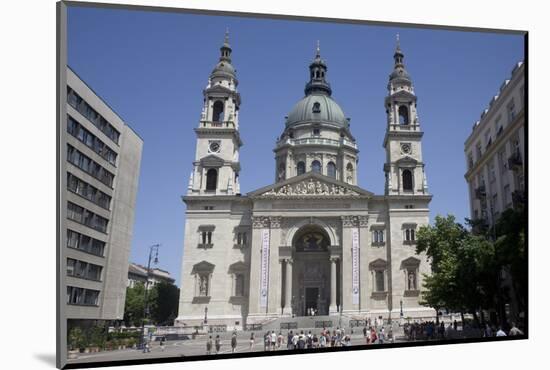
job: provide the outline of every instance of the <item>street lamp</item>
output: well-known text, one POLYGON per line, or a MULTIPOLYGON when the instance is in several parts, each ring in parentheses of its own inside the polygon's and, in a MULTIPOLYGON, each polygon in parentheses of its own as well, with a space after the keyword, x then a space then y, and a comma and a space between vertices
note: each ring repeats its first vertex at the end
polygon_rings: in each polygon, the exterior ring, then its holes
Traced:
POLYGON ((144 353, 146 352, 145 341, 145 333, 144 329, 145 321, 149 313, 148 292, 149 278, 151 263, 153 256, 154 251, 154 264, 158 264, 158 249, 160 246, 160 244, 155 244, 150 246, 147 268, 147 273, 145 285, 144 298, 144 312, 142 321, 141 336, 141 346, 144 353))

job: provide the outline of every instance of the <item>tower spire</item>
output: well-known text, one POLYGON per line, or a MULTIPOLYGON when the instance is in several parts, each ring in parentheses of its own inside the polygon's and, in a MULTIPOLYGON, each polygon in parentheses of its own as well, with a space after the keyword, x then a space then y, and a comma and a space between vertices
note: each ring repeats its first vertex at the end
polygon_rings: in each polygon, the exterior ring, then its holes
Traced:
POLYGON ((326 77, 327 66, 324 60, 321 59, 320 50, 320 42, 321 41, 317 40, 316 51, 315 57, 309 67, 310 71, 310 81, 306 85, 305 90, 305 94, 309 95, 314 92, 318 92, 326 94, 331 95, 332 91, 329 83, 327 82, 326 77))

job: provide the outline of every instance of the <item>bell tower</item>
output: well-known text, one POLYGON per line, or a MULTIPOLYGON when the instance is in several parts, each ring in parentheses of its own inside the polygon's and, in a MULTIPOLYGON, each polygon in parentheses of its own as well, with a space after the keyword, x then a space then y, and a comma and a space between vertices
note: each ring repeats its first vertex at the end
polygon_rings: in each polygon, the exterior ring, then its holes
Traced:
POLYGON ((400 48, 399 35, 397 35, 397 43, 394 55, 394 71, 389 75, 388 94, 385 99, 385 105, 387 117, 387 127, 383 145, 386 151, 386 162, 384 166, 385 178, 385 195, 428 195, 428 187, 422 157, 422 149, 421 140, 423 135, 417 111, 417 100, 411 78, 404 65, 404 55, 400 48))
POLYGON ((231 54, 232 50, 229 43, 229 35, 227 30, 224 42, 221 47, 219 60, 209 77, 207 86, 203 91, 204 100, 198 128, 194 129, 197 137, 196 152, 193 168, 189 181, 187 195, 232 195, 241 193, 238 178, 240 169, 239 150, 242 144, 239 134, 239 119, 240 95, 237 90, 238 82, 235 69, 231 63, 231 54))

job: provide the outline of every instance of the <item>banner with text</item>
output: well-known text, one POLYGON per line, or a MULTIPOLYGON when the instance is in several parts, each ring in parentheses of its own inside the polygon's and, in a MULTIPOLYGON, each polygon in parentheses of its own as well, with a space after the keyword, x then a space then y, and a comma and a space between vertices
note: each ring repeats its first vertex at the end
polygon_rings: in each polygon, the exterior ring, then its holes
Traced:
POLYGON ((268 229, 263 229, 261 235, 262 242, 261 255, 261 270, 260 293, 260 307, 265 308, 267 307, 268 294, 269 278, 269 253, 270 235, 268 229))
POLYGON ((359 232, 358 228, 352 228, 352 304, 359 304, 359 232))

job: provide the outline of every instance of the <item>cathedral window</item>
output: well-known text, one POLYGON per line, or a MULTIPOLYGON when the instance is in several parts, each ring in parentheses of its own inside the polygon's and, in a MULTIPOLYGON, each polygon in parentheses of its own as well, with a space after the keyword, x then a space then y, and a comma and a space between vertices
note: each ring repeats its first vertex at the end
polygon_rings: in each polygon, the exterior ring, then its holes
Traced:
POLYGON ((404 105, 400 105, 398 110, 399 118, 399 124, 404 125, 408 125, 410 124, 409 119, 409 114, 408 107, 404 105))
POLYGON ((416 242, 416 225, 404 225, 403 232, 404 230, 404 244, 415 244, 416 242))
POLYGON ((202 248, 206 249, 208 248, 212 248, 213 246, 212 238, 214 229, 215 229, 215 225, 202 225, 200 226, 199 227, 199 239, 198 248, 202 248))
POLYGON ((239 297, 243 297, 244 295, 244 274, 240 273, 236 273, 238 274, 235 274, 235 283, 234 296, 239 297))
POLYGON ((385 230, 383 229, 375 229, 373 230, 372 231, 372 246, 383 246, 385 243, 385 230))
POLYGON ((327 176, 334 178, 336 178, 336 166, 332 161, 327 164, 327 176))
POLYGON ((315 160, 314 160, 311 165, 312 171, 317 173, 321 173, 321 165, 319 161, 315 160))
POLYGON ((305 173, 305 163, 300 161, 300 162, 297 163, 297 175, 301 175, 305 173))
POLYGON ((314 128, 313 131, 313 136, 319 136, 320 134, 320 129, 318 128, 314 128))
POLYGON ((385 272, 382 270, 379 270, 375 271, 375 286, 376 292, 384 292, 385 290, 385 272))
POLYGON ((237 232, 236 236, 237 240, 237 242, 236 247, 237 247, 241 248, 246 246, 247 244, 247 233, 245 232, 237 232))
POLYGON ((206 180, 206 190, 209 191, 215 191, 217 187, 217 181, 218 173, 216 169, 210 169, 207 171, 206 180))
POLYGON ((312 112, 315 113, 320 113, 321 111, 320 107, 320 103, 319 102, 315 102, 313 105, 312 112))
POLYGON ((387 265, 386 261, 381 259, 377 259, 369 264, 369 269, 371 270, 372 276, 373 285, 372 290, 373 293, 386 293, 386 275, 387 265))
POLYGON ((224 118, 224 114, 223 109, 224 109, 224 105, 222 101, 219 100, 215 102, 213 106, 213 122, 223 122, 224 118))
POLYGON ((277 175, 278 181, 281 181, 285 179, 286 172, 286 168, 285 163, 280 163, 278 170, 278 174, 277 175))
POLYGON ((406 169, 402 171, 403 189, 405 191, 412 191, 413 189, 413 184, 412 173, 410 170, 406 169))

